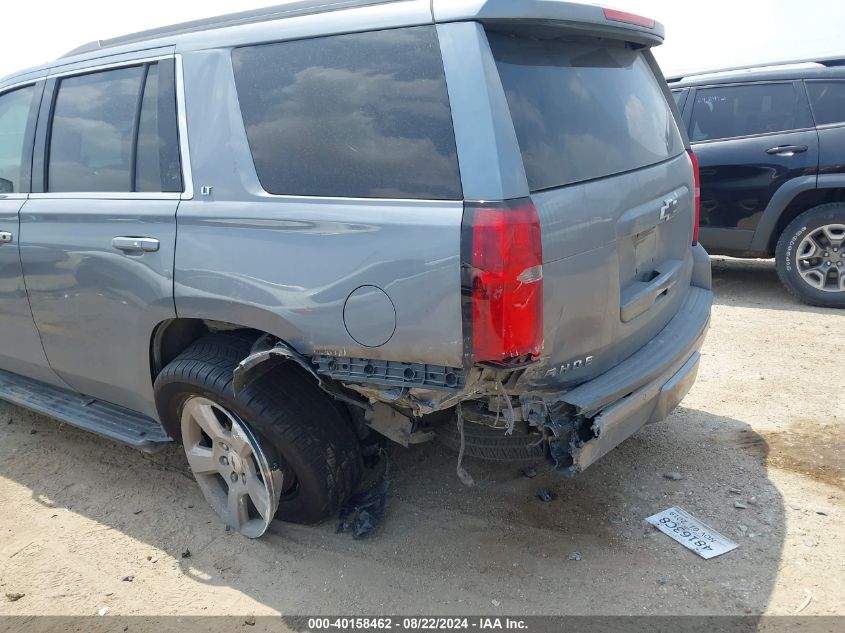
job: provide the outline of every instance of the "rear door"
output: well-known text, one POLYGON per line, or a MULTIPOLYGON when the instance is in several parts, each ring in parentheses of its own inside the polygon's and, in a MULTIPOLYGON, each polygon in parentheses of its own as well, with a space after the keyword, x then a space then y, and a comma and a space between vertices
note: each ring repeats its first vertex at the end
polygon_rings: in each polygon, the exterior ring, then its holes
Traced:
POLYGON ((175 315, 172 284, 175 241, 175 215, 182 189, 177 133, 174 61, 172 57, 133 61, 124 66, 81 70, 48 80, 37 133, 33 193, 22 210, 20 233, 21 255, 32 311, 52 367, 66 382, 81 393, 154 416, 149 356, 151 334, 158 323, 175 315))
POLYGON ((818 131, 819 145, 819 157, 820 173, 841 175, 845 170, 845 79, 837 80, 806 80, 805 84, 812 108, 814 119, 818 131))
POLYGON ((612 367, 651 340, 674 316, 688 293, 691 276, 694 199, 691 164, 668 101, 671 97, 649 51, 618 40, 488 29, 488 38, 506 97, 522 157, 530 193, 541 222, 543 250, 545 362, 526 373, 535 385, 560 387, 581 382, 612 367))
POLYGON ((699 161, 701 172, 701 240, 706 249, 718 252, 741 252, 748 249, 762 214, 775 192, 786 182, 794 178, 816 174, 818 163, 818 137, 812 123, 800 83, 786 81, 696 88, 694 95, 689 132, 690 141, 699 161))

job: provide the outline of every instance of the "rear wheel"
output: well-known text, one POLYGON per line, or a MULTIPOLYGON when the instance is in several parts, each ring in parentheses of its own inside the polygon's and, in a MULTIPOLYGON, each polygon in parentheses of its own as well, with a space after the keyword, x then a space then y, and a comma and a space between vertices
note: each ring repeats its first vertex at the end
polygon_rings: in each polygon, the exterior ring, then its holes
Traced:
POLYGON ((776 252, 776 264, 779 277, 788 290, 802 301, 811 305, 826 307, 845 308, 845 203, 831 203, 815 207, 805 212, 788 225, 778 241, 776 252))
POLYGON ((265 532, 277 510, 279 499, 285 480, 284 471, 279 465, 277 451, 270 445, 253 434, 246 423, 224 407, 204 397, 194 396, 186 400, 181 415, 183 444, 189 465, 206 500, 229 527, 251 538, 256 538, 265 532))
POLYGON ((317 523, 337 512, 349 497, 362 472, 360 444, 342 410, 297 366, 285 364, 273 368, 251 383, 235 398, 232 387, 233 369, 248 354, 253 337, 240 333, 226 333, 206 336, 197 341, 164 369, 155 382, 157 404, 168 431, 183 443, 190 467, 206 499, 226 524, 249 537, 261 536, 273 517, 296 523, 317 523))

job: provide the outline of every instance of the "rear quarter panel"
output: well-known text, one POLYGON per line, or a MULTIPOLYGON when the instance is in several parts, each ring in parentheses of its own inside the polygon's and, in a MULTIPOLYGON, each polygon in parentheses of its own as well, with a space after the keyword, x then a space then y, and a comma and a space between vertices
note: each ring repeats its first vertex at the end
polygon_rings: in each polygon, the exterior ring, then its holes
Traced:
POLYGON ((175 299, 178 316, 226 321, 272 333, 304 354, 321 354, 461 366, 463 349, 460 295, 460 228, 464 205, 459 201, 419 201, 272 196, 262 190, 255 171, 239 109, 229 50, 211 50, 186 54, 183 58, 195 198, 179 205, 175 284, 175 299), (389 341, 380 347, 364 347, 351 338, 344 325, 344 305, 349 294, 366 284, 383 288, 395 307, 396 329, 389 341), (202 187, 212 187, 210 195, 200 195, 202 187), (208 87, 214 85, 214 98, 209 98, 208 87))

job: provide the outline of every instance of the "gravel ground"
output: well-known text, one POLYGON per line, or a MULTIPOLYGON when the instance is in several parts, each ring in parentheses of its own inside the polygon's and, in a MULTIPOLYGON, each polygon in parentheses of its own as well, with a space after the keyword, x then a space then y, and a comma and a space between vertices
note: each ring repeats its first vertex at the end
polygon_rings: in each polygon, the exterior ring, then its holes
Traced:
POLYGON ((479 485, 466 489, 455 476, 455 457, 434 444, 392 451, 393 484, 386 521, 370 539, 359 541, 335 533, 334 523, 312 528, 276 524, 264 538, 253 542, 225 530, 203 500, 178 449, 149 457, 4 403, 0 407, 0 614, 95 614, 104 606, 113 614, 445 614, 791 614, 811 598, 801 614, 845 614, 845 365, 845 313, 799 305, 780 287, 771 261, 713 260, 717 302, 697 384, 670 420, 645 429, 572 482, 544 469, 530 481, 516 468, 469 461, 464 463, 479 485), (644 517, 677 504, 740 544, 736 550, 707 562, 642 522, 644 517), (535 494, 543 486, 555 494, 553 503, 540 503, 535 494), (669 471, 683 475, 677 482, 664 477, 669 471), (3 594, 25 594, 14 602, 3 594))

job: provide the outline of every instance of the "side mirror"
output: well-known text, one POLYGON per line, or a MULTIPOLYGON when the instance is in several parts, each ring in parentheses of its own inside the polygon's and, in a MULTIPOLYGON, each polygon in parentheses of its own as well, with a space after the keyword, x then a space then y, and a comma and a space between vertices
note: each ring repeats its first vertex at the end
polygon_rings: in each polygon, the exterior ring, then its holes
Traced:
POLYGON ((0 194, 14 193, 14 185, 12 181, 0 177, 0 194))

